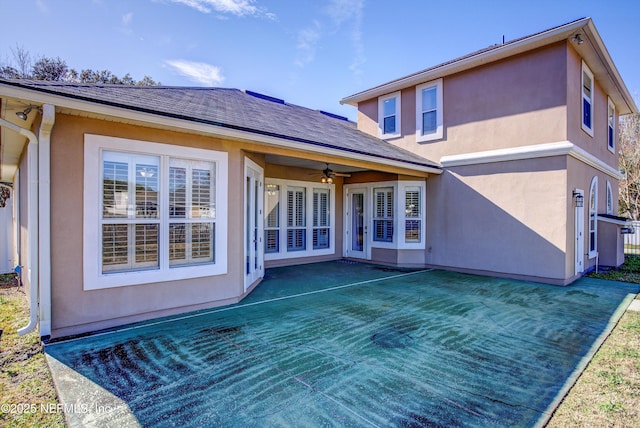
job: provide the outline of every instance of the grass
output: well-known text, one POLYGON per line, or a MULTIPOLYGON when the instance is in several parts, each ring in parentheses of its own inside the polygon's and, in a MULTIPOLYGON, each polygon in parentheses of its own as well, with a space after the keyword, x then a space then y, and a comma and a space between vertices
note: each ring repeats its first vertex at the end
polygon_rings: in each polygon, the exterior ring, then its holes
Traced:
MULTIPOLYGON (((627 311, 558 408, 549 422, 547 427, 636 427, 640 425, 640 312, 627 311)), ((27 324, 28 314, 27 303, 24 292, 16 286, 14 275, 0 275, 0 366, 0 426, 13 427, 33 426, 38 427, 65 427, 62 411, 45 412, 41 406, 54 405, 58 403, 56 392, 44 356, 43 347, 35 331, 19 338, 17 328, 27 324), (6 405, 12 406, 5 412, 6 405)), ((640 283, 640 256, 628 256, 622 268, 589 275, 603 279, 640 283)))
MULTIPOLYGON (((628 311, 621 318, 617 325, 598 351, 573 387, 558 408, 547 426, 552 427, 640 427, 640 312, 628 311)), ((627 255, 624 264, 621 268, 592 274, 590 276, 602 279, 640 283, 640 255, 627 255)))
POLYGON ((619 269, 609 269, 601 271, 597 273, 593 272, 589 274, 589 276, 601 279, 626 282, 640 283, 640 255, 626 255, 624 264, 619 269))
POLYGON ((0 275, 0 427, 65 427, 63 412, 57 410, 58 399, 48 367, 46 363, 42 344, 37 332, 32 332, 24 336, 18 336, 17 330, 28 323, 27 301, 23 290, 18 287, 15 275, 0 275))

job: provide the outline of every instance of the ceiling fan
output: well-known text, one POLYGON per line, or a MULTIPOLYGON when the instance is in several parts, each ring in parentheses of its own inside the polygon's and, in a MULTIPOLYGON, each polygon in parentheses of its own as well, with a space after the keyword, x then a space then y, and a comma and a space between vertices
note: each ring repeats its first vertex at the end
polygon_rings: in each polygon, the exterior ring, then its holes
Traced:
POLYGON ((328 162, 326 168, 322 171, 323 173, 321 180, 322 183, 329 183, 329 184, 333 183, 334 178, 337 177, 351 177, 351 175, 346 173, 343 173, 335 172, 331 169, 330 168, 328 162))

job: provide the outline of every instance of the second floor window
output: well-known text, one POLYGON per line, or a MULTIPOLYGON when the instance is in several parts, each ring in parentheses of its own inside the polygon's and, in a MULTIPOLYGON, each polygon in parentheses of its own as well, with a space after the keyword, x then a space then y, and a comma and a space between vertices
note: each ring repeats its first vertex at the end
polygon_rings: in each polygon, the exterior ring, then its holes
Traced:
POLYGON ((396 92, 379 98, 378 102, 379 132, 379 136, 382 138, 400 137, 401 115, 401 99, 400 92, 396 92))
POLYGON ((593 136, 593 75, 587 66, 583 62, 582 69, 582 129, 590 135, 593 136))
POLYGON ((607 137, 608 145, 608 149, 613 152, 615 151, 615 106, 609 98, 608 103, 608 133, 607 137))
POLYGON ((419 142, 443 138, 442 78, 437 80, 423 84, 416 87, 416 140, 419 142))

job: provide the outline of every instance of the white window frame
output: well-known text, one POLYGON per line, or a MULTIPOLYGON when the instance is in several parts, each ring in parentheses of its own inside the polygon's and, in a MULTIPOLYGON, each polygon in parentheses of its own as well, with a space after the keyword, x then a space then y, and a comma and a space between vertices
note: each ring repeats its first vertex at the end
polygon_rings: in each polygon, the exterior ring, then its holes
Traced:
POLYGON ((614 204, 612 188, 610 183, 607 179, 606 186, 606 214, 613 215, 614 211, 614 204))
MULTIPOLYGON (((311 245, 313 250, 318 250, 330 248, 330 239, 333 235, 331 219, 331 189, 314 187, 311 195, 313 208, 312 217, 313 221, 311 226, 313 230, 312 233, 312 240, 311 245), (314 235, 317 233, 319 238, 324 230, 328 234, 327 247, 320 246, 316 247, 314 235), (327 195, 326 204, 327 211, 323 212, 319 209, 322 208, 322 199, 321 195, 327 195), (316 199, 316 194, 317 196, 318 213, 315 209, 316 199)), ((319 243, 320 239, 317 240, 319 243)))
POLYGON ((598 253, 597 238, 597 217, 598 195, 598 177, 594 176, 589 190, 588 205, 588 256, 590 260, 596 257, 598 253))
POLYGON ((412 250, 416 249, 423 250, 426 248, 426 181, 412 181, 388 181, 353 185, 358 187, 346 187, 346 189, 364 189, 368 196, 369 205, 367 212, 369 213, 365 221, 368 230, 366 246, 369 250, 372 248, 379 248, 399 250, 407 249, 412 250), (374 190, 380 188, 393 188, 394 197, 393 230, 394 230, 392 242, 382 241, 377 241, 373 239, 374 231, 374 224, 373 219, 375 218, 374 207, 375 200, 374 190), (421 210, 419 219, 421 224, 421 229, 420 242, 407 242, 405 238, 406 236, 406 220, 405 209, 406 193, 407 189, 419 189, 421 197, 421 210))
POLYGON ((609 97, 608 101, 607 124, 608 122, 607 131, 607 145, 608 149, 611 153, 615 153, 616 127, 616 112, 615 105, 609 97))
POLYGON ((416 142, 425 142, 443 138, 443 79, 439 79, 416 86, 416 142), (423 90, 432 88, 436 88, 436 130, 427 134, 424 134, 423 125, 423 113, 422 106, 423 102, 422 98, 423 90))
POLYGON ((401 113, 402 109, 401 102, 401 93, 402 92, 398 91, 393 93, 382 96, 378 98, 378 123, 379 137, 383 139, 394 138, 401 136, 401 124, 402 126, 401 113), (396 122, 395 132, 391 133, 385 133, 384 122, 385 117, 384 112, 384 102, 394 98, 396 99, 395 124, 396 122))
MULTIPOLYGON (((265 261, 318 256, 335 254, 336 250, 335 245, 336 224, 335 219, 335 184, 269 178, 265 178, 265 189, 268 189, 270 185, 279 185, 279 227, 269 228, 271 230, 279 230, 278 237, 279 241, 278 248, 279 252, 265 252, 265 261), (305 250, 287 251, 287 194, 289 188, 305 188, 305 233, 306 245, 305 250), (313 215, 313 193, 314 189, 328 189, 330 193, 329 196, 329 247, 325 248, 313 249, 313 230, 318 228, 314 228, 313 215)), ((266 226, 267 214, 267 210, 264 211, 266 226)))
POLYGON ((375 186, 372 190, 372 221, 371 234, 373 242, 383 244, 388 244, 397 241, 397 207, 397 188, 394 186, 375 186), (391 223, 391 239, 377 239, 376 234, 376 222, 391 223), (378 215, 377 204, 378 199, 377 194, 384 194, 383 204, 384 212, 380 215, 378 215), (391 212, 388 211, 389 193, 391 193, 391 212))
POLYGON ((593 137, 594 135, 594 99, 595 83, 594 79, 593 74, 587 65, 582 61, 581 78, 581 86, 580 90, 581 94, 581 115, 580 120, 582 129, 588 134, 593 137), (586 100, 590 106, 590 124, 584 124, 584 104, 586 100), (590 94, 588 97, 585 93, 585 74, 588 76, 591 82, 590 94))
POLYGON ((265 247, 264 249, 265 255, 275 253, 279 253, 281 249, 280 236, 282 232, 280 213, 282 209, 281 202, 281 188, 278 184, 270 183, 265 184, 264 209, 264 235, 265 247), (275 251, 267 249, 268 236, 269 232, 275 232, 276 236, 276 249, 275 251), (270 209, 274 209, 277 208, 276 214, 273 218, 276 224, 271 226, 269 220, 271 212, 270 209), (278 196, 273 206, 270 205, 273 196, 278 196), (270 191, 275 193, 273 195, 269 195, 270 191))
POLYGON ((228 153, 166 144, 90 134, 85 134, 84 141, 83 232, 83 262, 84 290, 92 290, 178 280, 226 274, 228 270, 227 259, 228 209, 227 204, 228 184, 228 153), (161 179, 159 201, 160 209, 166 211, 160 215, 159 242, 159 268, 150 270, 102 273, 101 248, 101 189, 102 185, 101 166, 103 151, 125 152, 156 156, 160 157, 161 179), (214 246, 215 262, 197 265, 180 265, 170 266, 169 257, 169 210, 164 193, 168 186, 168 167, 170 158, 197 160, 215 163, 215 237, 214 246))
POLYGON ((400 216, 399 241, 399 249, 425 249, 426 231, 426 183, 423 181, 400 181, 398 185, 398 192, 401 205, 399 206, 400 216), (407 216, 406 207, 406 197, 407 191, 418 191, 419 195, 419 205, 417 208, 419 212, 419 216, 415 217, 411 217, 407 216), (419 241, 406 241, 406 224, 408 220, 414 220, 419 222, 420 226, 419 241))

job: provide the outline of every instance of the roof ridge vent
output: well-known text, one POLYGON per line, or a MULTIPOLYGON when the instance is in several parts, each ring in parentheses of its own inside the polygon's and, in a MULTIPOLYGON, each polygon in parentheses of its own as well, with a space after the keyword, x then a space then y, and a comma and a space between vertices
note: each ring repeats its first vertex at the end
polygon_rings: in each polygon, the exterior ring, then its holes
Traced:
POLYGON ((332 118, 349 122, 349 120, 347 117, 339 115, 325 111, 321 110, 319 110, 320 113, 327 116, 332 118))
POLYGON ((277 98, 256 92, 248 90, 245 90, 245 93, 249 95, 254 97, 272 102, 279 104, 285 104, 285 100, 277 98))

